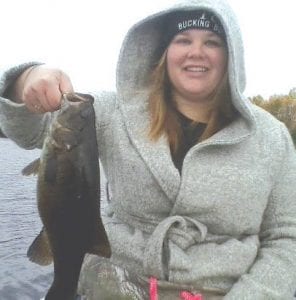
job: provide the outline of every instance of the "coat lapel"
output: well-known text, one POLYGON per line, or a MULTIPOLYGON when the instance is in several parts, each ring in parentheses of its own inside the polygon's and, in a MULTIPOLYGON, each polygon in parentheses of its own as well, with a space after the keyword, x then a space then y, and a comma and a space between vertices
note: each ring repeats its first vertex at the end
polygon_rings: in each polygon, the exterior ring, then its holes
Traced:
MULTIPOLYGON (((153 174, 159 185, 170 199, 175 203, 180 187, 181 181, 181 177, 172 160, 169 146, 165 137, 161 137, 158 141, 154 142, 150 141, 147 135, 149 124, 149 116, 147 108, 147 93, 143 92, 131 97, 121 97, 119 103, 128 135, 134 146, 151 172, 153 174)), ((199 144, 194 146, 193 153, 204 147, 213 145, 234 144, 239 142, 250 136, 251 131, 255 129, 254 122, 250 122, 242 117, 240 117, 228 126, 217 133, 210 138, 199 144)))
POLYGON ((158 141, 152 142, 147 136, 149 125, 149 115, 147 109, 147 96, 142 93, 135 96, 131 99, 120 99, 120 106, 127 132, 132 143, 155 178, 162 189, 170 199, 174 202, 178 193, 180 185, 180 176, 178 170, 176 169, 172 160, 169 146, 165 137, 161 137, 158 141))

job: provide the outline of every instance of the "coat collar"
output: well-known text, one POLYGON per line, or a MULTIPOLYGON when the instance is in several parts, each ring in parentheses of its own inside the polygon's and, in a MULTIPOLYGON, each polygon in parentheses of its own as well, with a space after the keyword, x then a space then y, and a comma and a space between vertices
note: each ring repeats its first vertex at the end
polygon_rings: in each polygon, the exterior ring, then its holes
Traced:
MULTIPOLYGON (((178 194, 181 182, 181 178, 179 173, 172 160, 170 149, 166 138, 163 135, 157 142, 151 142, 148 137, 149 117, 147 106, 148 92, 143 92, 127 98, 123 94, 119 98, 119 105, 123 118, 127 133, 132 143, 155 178, 162 189, 170 199, 174 202, 178 194)), ((235 144, 247 138, 255 128, 254 124, 250 124, 249 120, 240 116, 233 122, 225 128, 218 132, 210 138, 193 147, 193 151, 199 151, 201 148, 212 145, 235 144)))

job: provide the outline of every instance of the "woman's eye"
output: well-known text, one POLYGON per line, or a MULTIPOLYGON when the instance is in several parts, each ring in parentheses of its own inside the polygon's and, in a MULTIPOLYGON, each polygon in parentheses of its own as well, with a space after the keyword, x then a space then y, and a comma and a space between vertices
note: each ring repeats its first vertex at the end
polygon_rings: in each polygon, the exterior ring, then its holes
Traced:
POLYGON ((174 42, 178 44, 190 44, 191 43, 190 39, 186 38, 176 38, 174 42))
POLYGON ((211 47, 222 47, 223 45, 221 41, 215 40, 208 40, 204 43, 208 46, 211 47))

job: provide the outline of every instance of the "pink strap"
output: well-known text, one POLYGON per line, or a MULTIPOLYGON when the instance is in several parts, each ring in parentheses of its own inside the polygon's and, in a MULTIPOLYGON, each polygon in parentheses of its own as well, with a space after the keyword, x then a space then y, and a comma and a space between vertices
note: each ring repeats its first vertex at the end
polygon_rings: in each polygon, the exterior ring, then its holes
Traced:
MULTIPOLYGON (((150 300, 158 300, 158 290, 157 279, 154 277, 150 277, 149 281, 150 285, 149 291, 150 293, 150 300)), ((201 294, 196 294, 194 295, 186 291, 182 291, 180 294, 181 299, 184 300, 203 300, 203 298, 201 294)))
POLYGON ((180 294, 181 299, 184 300, 203 300, 203 298, 201 294, 196 294, 194 295, 188 292, 184 291, 183 290, 180 294))
POLYGON ((157 279, 153 277, 150 277, 150 300, 158 300, 158 296, 157 283, 157 279))

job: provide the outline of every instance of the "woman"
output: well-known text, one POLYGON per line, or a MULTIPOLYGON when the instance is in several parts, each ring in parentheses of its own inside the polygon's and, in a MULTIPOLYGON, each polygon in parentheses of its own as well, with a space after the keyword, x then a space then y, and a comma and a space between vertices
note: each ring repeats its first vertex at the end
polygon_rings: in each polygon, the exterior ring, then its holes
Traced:
MULTIPOLYGON (((287 129, 269 114, 244 99, 245 75, 242 42, 235 15, 225 1, 198 0, 185 2, 147 18, 132 27, 123 42, 117 69, 117 92, 97 94, 95 104, 100 157, 109 183, 110 203, 105 223, 112 249, 111 262, 125 271, 124 275, 134 288, 134 299, 144 299, 150 295, 152 300, 158 293, 159 299, 251 299, 292 299, 296 281, 296 190, 291 186, 296 177, 296 160, 294 147, 287 129)), ((51 119, 51 112, 59 109, 61 94, 73 91, 70 79, 61 71, 32 63, 13 68, 3 75, 1 83, 0 126, 5 135, 24 148, 40 147, 51 119)))

